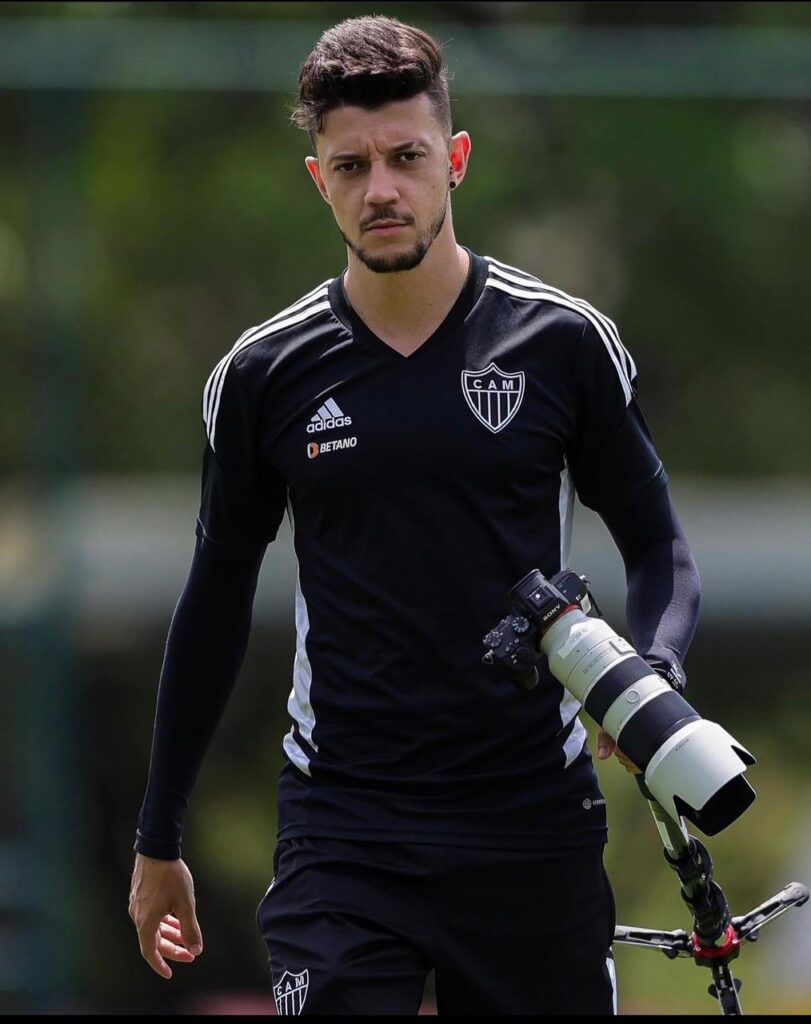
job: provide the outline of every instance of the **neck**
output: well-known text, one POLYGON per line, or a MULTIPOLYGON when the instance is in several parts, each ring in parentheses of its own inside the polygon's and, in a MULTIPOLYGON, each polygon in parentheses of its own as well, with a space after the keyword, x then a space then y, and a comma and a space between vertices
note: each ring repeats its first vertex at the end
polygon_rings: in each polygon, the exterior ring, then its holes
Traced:
POLYGON ((406 347, 416 347, 429 336, 449 312, 462 290, 468 273, 469 255, 456 241, 450 223, 446 222, 420 264, 412 270, 389 273, 376 273, 370 270, 349 250, 349 266, 344 279, 344 287, 347 298, 357 314, 369 327, 386 340, 392 340, 406 347))

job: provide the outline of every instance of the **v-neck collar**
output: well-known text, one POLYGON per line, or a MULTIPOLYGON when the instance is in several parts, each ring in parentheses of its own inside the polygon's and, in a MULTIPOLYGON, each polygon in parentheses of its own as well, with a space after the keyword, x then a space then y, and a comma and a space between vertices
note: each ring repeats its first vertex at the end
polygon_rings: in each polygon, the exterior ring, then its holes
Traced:
POLYGON ((433 333, 416 349, 408 355, 399 352, 373 332, 358 315, 347 299, 343 283, 344 272, 332 280, 328 288, 328 296, 333 312, 339 320, 350 332, 355 339, 381 351, 389 353, 394 359, 409 360, 428 347, 432 347, 455 330, 464 320, 473 308, 483 290, 488 273, 487 261, 464 246, 469 255, 469 266, 466 281, 455 302, 446 316, 433 333))

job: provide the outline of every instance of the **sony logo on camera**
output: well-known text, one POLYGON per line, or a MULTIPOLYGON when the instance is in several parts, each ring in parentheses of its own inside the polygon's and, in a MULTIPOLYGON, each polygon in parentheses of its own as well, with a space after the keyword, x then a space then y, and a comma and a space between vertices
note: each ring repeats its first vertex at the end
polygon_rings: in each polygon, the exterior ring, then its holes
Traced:
POLYGON ((542 623, 546 623, 552 618, 556 618, 566 606, 566 602, 556 599, 549 609, 540 616, 542 623))
POLYGON ((350 416, 341 416, 339 417, 332 417, 314 422, 311 421, 306 428, 307 432, 311 433, 323 431, 329 429, 338 428, 344 426, 348 426, 352 424, 352 420, 350 416))

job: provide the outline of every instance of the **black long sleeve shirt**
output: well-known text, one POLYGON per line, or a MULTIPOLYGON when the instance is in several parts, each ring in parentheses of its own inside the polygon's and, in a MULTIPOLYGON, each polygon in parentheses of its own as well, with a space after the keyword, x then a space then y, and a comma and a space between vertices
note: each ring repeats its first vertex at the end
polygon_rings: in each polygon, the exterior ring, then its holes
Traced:
POLYGON ((556 848, 605 842, 605 816, 577 702, 546 670, 534 691, 521 693, 481 665, 481 637, 503 613, 508 589, 534 566, 550 577, 567 563, 575 492, 605 520, 626 564, 630 639, 656 669, 686 654, 697 620, 699 584, 696 568, 669 496, 666 475, 637 404, 636 369, 612 322, 586 303, 492 259, 471 254, 470 277, 446 319, 415 353, 405 358, 368 330, 347 302, 339 276, 241 337, 212 373, 202 399, 207 438, 197 544, 188 580, 171 624, 159 689, 148 784, 138 826, 135 850, 154 857, 177 858, 189 794, 244 657, 259 566, 287 509, 300 568, 296 599, 297 650, 288 709, 293 727, 283 741, 287 761, 278 784, 280 836, 313 835, 486 846, 556 848))

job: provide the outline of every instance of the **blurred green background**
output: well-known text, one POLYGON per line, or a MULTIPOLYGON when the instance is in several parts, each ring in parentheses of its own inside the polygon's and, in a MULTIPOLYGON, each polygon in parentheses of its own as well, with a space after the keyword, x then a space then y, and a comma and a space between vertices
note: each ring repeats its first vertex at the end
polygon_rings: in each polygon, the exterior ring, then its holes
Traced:
MULTIPOLYGON (((272 1013, 266 957, 253 914, 272 876, 274 794, 292 672, 294 563, 287 526, 265 559, 247 663, 198 780, 183 853, 194 874, 207 952, 163 982, 143 963, 126 909, 135 822, 145 786, 156 686, 168 622, 191 557, 204 435, 198 405, 207 374, 244 329, 269 317, 345 265, 341 238, 304 169, 308 140, 287 124, 298 66, 322 30, 346 16, 391 13, 433 31, 445 46, 451 72, 455 128, 471 132, 471 170, 453 202, 457 237, 475 250, 521 267, 594 304, 617 322, 639 368, 641 400, 705 583, 701 622, 687 665, 690 698, 704 716, 719 721, 759 757, 749 776, 759 798, 745 816, 708 844, 734 914, 746 912, 793 879, 811 883, 811 711, 806 650, 811 599, 811 358, 808 305, 811 204, 811 5, 804 3, 340 3, 4 3, 0 9, 0 967, 0 1012, 272 1013)), ((649 814, 629 777, 615 761, 598 766, 609 803, 609 864, 621 923, 658 928, 690 928, 649 814)), ((809 908, 771 925, 736 964, 745 1012, 811 1012, 809 908)), ((651 951, 617 948, 621 1013, 718 1013, 706 990, 710 973, 651 951)), ((622 565, 599 521, 578 508, 572 566, 589 574, 609 620, 624 629, 622 565)))

